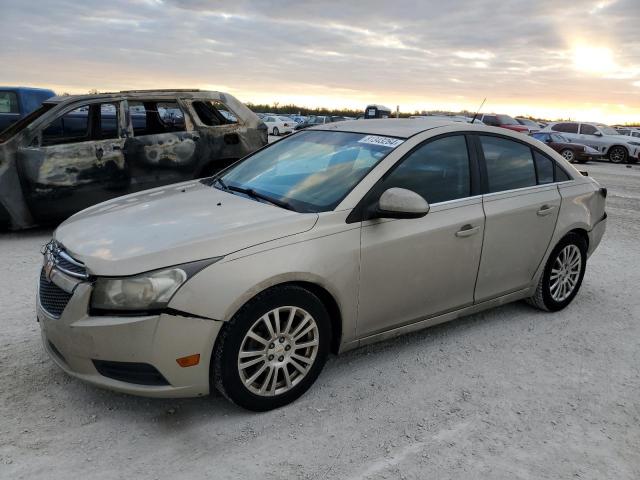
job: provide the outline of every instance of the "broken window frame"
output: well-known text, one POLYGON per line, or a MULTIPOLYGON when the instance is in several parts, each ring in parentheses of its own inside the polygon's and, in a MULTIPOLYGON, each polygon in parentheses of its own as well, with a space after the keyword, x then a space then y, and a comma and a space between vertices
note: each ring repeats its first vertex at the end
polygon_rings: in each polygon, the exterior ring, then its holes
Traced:
MULTIPOLYGON (((125 98, 123 102, 126 119, 126 128, 128 135, 133 138, 138 137, 138 138, 151 135, 179 134, 193 131, 194 127, 192 119, 192 114, 188 107, 182 99, 175 97, 160 97, 125 98), (140 103, 144 104, 146 102, 152 102, 156 104, 163 103, 176 103, 183 114, 184 122, 184 130, 175 130, 163 132, 147 132, 140 134, 136 134, 133 123, 130 104, 133 103, 140 103)), ((147 111, 145 106, 145 117, 147 111)))
POLYGON ((220 128, 232 126, 238 126, 243 125, 243 121, 239 115, 235 111, 222 101, 218 99, 206 98, 196 98, 188 99, 188 105, 190 112, 190 114, 193 118, 197 126, 205 128, 220 128), (224 122, 218 125, 208 125, 202 121, 193 104, 196 102, 209 103, 219 112, 216 112, 224 122), (218 111, 220 110, 219 106, 221 106, 236 118, 236 122, 230 122, 218 111))
POLYGON ((72 104, 55 113, 55 117, 44 121, 37 128, 34 135, 28 144, 31 146, 40 148, 53 147, 64 145, 71 145, 89 142, 96 142, 106 140, 119 140, 127 136, 125 127, 123 124, 123 100, 118 97, 113 99, 100 99, 84 101, 72 104), (43 133, 52 123, 73 111, 86 106, 89 107, 104 104, 113 104, 116 106, 117 124, 117 136, 112 138, 94 137, 93 130, 99 123, 100 117, 91 116, 91 108, 88 114, 88 136, 84 138, 79 138, 72 140, 63 142, 45 143, 43 137, 43 133))

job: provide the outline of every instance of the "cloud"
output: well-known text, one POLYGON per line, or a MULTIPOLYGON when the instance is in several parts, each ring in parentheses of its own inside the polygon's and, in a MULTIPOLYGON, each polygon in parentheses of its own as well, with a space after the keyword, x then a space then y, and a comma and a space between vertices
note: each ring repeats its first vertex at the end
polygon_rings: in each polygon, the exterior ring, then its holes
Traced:
POLYGON ((405 110, 447 106, 474 109, 485 95, 488 109, 505 109, 510 105, 533 110, 566 111, 573 117, 595 105, 633 105, 628 111, 640 117, 640 106, 630 96, 640 81, 640 38, 637 34, 640 13, 635 0, 565 2, 560 9, 554 0, 523 0, 413 1, 403 0, 335 1, 193 0, 39 1, 36 8, 24 8, 24 4, 2 0, 1 56, 4 83, 49 85, 75 92, 132 88, 189 87, 223 84, 244 101, 281 101, 306 100, 310 105, 324 103, 362 108, 368 101, 398 105, 405 110), (591 64, 587 56, 577 63, 575 51, 580 44, 609 53, 608 65, 591 64))

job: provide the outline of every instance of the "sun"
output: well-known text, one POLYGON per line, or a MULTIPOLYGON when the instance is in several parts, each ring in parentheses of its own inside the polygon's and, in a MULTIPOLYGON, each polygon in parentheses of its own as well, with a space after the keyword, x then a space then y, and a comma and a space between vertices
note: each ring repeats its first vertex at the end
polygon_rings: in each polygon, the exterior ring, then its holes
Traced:
POLYGON ((617 68, 613 53, 609 48, 600 46, 578 45, 573 48, 573 60, 574 66, 577 70, 588 73, 605 75, 614 72, 617 68))

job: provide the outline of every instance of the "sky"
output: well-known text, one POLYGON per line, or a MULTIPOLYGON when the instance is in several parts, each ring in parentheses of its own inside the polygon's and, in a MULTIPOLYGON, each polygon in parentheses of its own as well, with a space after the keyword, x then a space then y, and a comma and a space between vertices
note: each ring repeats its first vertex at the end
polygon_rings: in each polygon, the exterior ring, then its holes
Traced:
POLYGON ((475 111, 486 96, 484 111, 551 119, 564 118, 611 123, 640 122, 640 0, 437 0, 315 0, 226 0, 32 1, 0 0, 0 63, 0 84, 50 87, 58 93, 86 93, 91 89, 102 91, 165 88, 197 88, 229 92, 244 102, 290 104, 315 107, 364 109, 368 103, 378 103, 405 112, 442 109, 475 111))

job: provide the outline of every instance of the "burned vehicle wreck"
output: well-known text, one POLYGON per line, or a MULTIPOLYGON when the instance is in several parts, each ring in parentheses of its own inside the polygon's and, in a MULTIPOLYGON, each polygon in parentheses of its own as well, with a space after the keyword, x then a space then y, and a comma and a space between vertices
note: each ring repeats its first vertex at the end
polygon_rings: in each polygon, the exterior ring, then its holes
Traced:
POLYGON ((43 103, 42 107, 0 133, 0 224, 16 229, 57 222, 85 208, 108 199, 141 190, 210 175, 267 144, 267 128, 256 115, 234 97, 226 93, 192 90, 149 90, 87 95, 54 97, 43 103))

